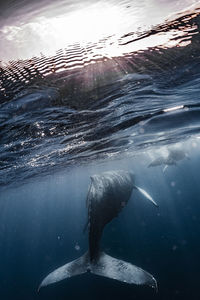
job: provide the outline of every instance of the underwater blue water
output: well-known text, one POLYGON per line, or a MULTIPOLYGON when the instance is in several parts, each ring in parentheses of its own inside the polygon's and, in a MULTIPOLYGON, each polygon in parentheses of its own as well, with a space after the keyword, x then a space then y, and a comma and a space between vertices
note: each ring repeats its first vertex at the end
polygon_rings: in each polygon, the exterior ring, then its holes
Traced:
MULTIPOLYGON (((175 299, 199 300, 200 206, 199 199, 200 189, 199 185, 200 81, 200 60, 199 9, 198 5, 167 19, 164 23, 151 25, 149 29, 127 32, 115 41, 122 54, 108 56, 108 44, 112 48, 112 37, 106 37, 98 42, 85 45, 76 43, 59 50, 52 56, 43 55, 0 63, 0 300, 63 299, 175 299), (158 292, 148 287, 130 285, 87 273, 83 275, 71 278, 38 291, 38 287, 45 276, 58 267, 83 255, 88 248, 88 234, 82 232, 87 219, 86 199, 91 175, 118 169, 133 171, 136 177, 136 184, 146 190, 158 202, 159 208, 152 207, 139 192, 134 191, 128 203, 119 216, 106 226, 101 243, 102 249, 109 255, 132 263, 150 272, 158 281, 158 292), (149 165, 157 159, 166 159, 174 149, 183 155, 151 167, 149 165), (160 38, 164 36, 166 40, 155 45, 149 44, 149 38, 160 38), (137 46, 138 41, 142 41, 141 49, 137 46)), ((129 9, 130 2, 123 1, 119 4, 129 9)), ((8 15, 12 5, 5 12, 4 18, 8 15)))
POLYGON ((84 296, 90 299, 120 299, 124 297, 128 299, 185 299, 198 299, 199 239, 200 228, 199 223, 199 205, 198 196, 199 192, 198 177, 198 154, 194 152, 192 161, 181 162, 177 167, 173 167, 164 173, 161 168, 148 169, 139 162, 134 162, 130 169, 130 161, 124 160, 96 165, 91 168, 80 168, 45 178, 40 181, 36 180, 19 188, 6 191, 1 195, 1 246, 0 250, 1 264, 1 299, 54 299, 77 299, 84 296), (86 212, 85 201, 90 174, 107 170, 124 168, 132 171, 135 165, 134 171, 137 175, 136 183, 146 189, 157 201, 159 208, 155 208, 136 192, 132 196, 127 206, 120 215, 109 224, 105 230, 102 242, 102 247, 107 254, 130 262, 147 270, 154 275, 158 282, 158 293, 148 287, 137 287, 89 274, 81 275, 43 289, 38 294, 37 289, 42 279, 57 267, 82 255, 88 249, 87 234, 83 234, 83 228, 86 221, 86 212))

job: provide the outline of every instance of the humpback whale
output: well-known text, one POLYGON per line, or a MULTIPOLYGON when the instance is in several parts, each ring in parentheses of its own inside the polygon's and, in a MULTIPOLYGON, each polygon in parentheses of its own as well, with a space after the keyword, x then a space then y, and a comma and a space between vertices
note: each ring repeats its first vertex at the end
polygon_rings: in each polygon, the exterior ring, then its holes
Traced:
POLYGON ((100 242, 104 227, 114 218, 118 216, 119 213, 128 202, 131 196, 133 189, 140 191, 144 196, 156 206, 156 203, 148 193, 141 188, 135 185, 135 177, 133 173, 127 171, 119 170, 117 171, 110 171, 91 176, 91 182, 88 191, 86 202, 88 213, 88 220, 87 224, 89 235, 89 250, 81 257, 57 269, 44 278, 39 288, 52 284, 70 277, 88 272, 90 272, 96 275, 102 276, 131 284, 142 285, 148 285, 156 289, 157 289, 157 283, 155 279, 151 274, 136 266, 128 262, 118 259, 112 257, 103 252, 100 248, 100 242))
POLYGON ((148 166, 149 167, 153 167, 161 165, 162 165, 166 166, 164 167, 165 169, 167 165, 168 166, 172 165, 176 165, 178 161, 182 160, 186 158, 189 159, 189 155, 183 151, 179 149, 170 149, 168 154, 167 157, 165 157, 161 156, 152 161, 148 166))

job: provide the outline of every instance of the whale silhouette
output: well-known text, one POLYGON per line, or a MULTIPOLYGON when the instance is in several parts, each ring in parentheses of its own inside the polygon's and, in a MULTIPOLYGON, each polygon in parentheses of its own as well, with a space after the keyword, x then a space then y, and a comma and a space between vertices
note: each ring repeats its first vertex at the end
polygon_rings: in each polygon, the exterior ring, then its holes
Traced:
POLYGON ((178 149, 170 149, 167 157, 161 156, 152 161, 148 166, 148 168, 150 167, 154 167, 162 165, 164 165, 164 169, 166 169, 167 166, 176 165, 177 165, 177 162, 186 158, 189 159, 190 159, 188 154, 182 150, 178 149))
POLYGON ((116 171, 111 171, 96 175, 91 176, 91 183, 89 187, 87 198, 88 220, 87 225, 89 233, 89 250, 81 257, 57 269, 44 278, 39 288, 52 284, 70 277, 88 272, 131 284, 142 285, 148 285, 156 289, 157 289, 157 283, 155 279, 152 275, 140 268, 132 264, 112 257, 108 255, 100 250, 100 242, 104 227, 108 223, 117 216, 130 199, 133 189, 137 189, 139 191, 156 206, 158 205, 147 192, 135 185, 135 177, 133 173, 127 171, 120 170, 116 171))

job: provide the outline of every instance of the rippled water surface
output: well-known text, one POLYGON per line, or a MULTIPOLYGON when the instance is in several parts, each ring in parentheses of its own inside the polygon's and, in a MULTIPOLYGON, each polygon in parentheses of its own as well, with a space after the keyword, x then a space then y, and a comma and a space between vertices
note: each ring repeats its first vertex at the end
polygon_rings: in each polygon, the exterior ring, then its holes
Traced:
POLYGON ((3 300, 18 299, 77 299, 83 296, 76 290, 78 285, 86 298, 93 299, 123 299, 198 299, 196 279, 198 275, 196 262, 199 245, 198 239, 199 227, 198 199, 199 195, 198 180, 200 124, 200 24, 200 4, 196 1, 90 1, 38 1, 30 2, 26 1, 5 1, 0 4, 0 171, 1 242, 0 251, 5 277, 0 274, 3 300), (134 224, 129 209, 106 230, 104 244, 109 253, 134 262, 132 252, 138 264, 155 274, 160 286, 158 294, 143 288, 132 287, 111 281, 89 277, 74 279, 60 287, 53 287, 45 293, 36 294, 37 288, 43 276, 56 267, 79 256, 81 251, 87 247, 87 236, 81 235, 86 216, 85 203, 90 175, 114 169, 133 170, 139 183, 155 196, 159 205, 160 212, 135 203, 140 214, 133 206, 134 224), (11 285, 18 298, 10 290, 11 285))
MULTIPOLYGON (((37 17, 32 13, 33 22, 23 21, 24 15, 14 24, 2 26, 1 32, 3 57, 7 56, 2 63, 0 71, 1 127, 1 137, 0 162, 2 175, 0 184, 5 185, 14 182, 22 180, 35 175, 52 171, 53 169, 102 158, 109 158, 116 154, 162 144, 172 143, 198 133, 199 127, 199 12, 197 4, 181 12, 168 15, 159 14, 159 6, 140 6, 123 3, 91 4, 86 10, 81 8, 73 14, 81 14, 81 18, 75 20, 71 29, 67 27, 73 15, 65 13, 66 20, 60 15, 48 18, 44 16, 37 17), (61 32, 55 33, 56 28, 60 29, 66 24, 66 32, 62 29, 62 33, 66 46, 56 51, 54 55, 42 54, 49 49, 40 44, 41 38, 55 47, 54 40, 59 45, 59 36, 61 32), (91 23, 86 18, 90 11, 99 17, 97 7, 101 12, 100 17, 105 19, 102 25, 103 33, 100 32, 101 26, 91 16, 91 23), (78 27, 83 34, 81 40, 67 45, 67 34, 71 37, 74 29, 74 38, 79 38, 78 27), (35 39, 33 50, 31 44, 38 34, 40 55, 32 56, 37 44, 35 39), (117 23, 109 29, 114 32, 106 37, 105 25, 113 20, 117 23), (148 7, 150 15, 154 11, 155 19, 147 18, 148 22, 144 21, 144 16, 148 17, 148 7), (20 59, 10 60, 21 49, 20 59), (77 20, 86 22, 83 32, 77 20), (144 15, 139 17, 136 11, 142 10, 144 15), (122 33, 127 28, 131 31, 131 23, 134 31, 122 33), (135 17, 138 21, 141 27, 136 27, 135 17), (156 24, 161 20, 165 17, 165 23, 156 24), (92 23, 97 32, 90 30, 92 23), (111 14, 108 20, 107 9, 111 14), (119 15, 119 24, 116 22, 119 15), (117 30, 119 26, 121 34, 117 30), (17 51, 13 51, 14 46, 17 51)), ((69 5, 69 9, 76 9, 78 3, 69 5)), ((54 12, 50 5, 46 12, 54 12)), ((166 4, 167 11, 170 6, 166 4)))

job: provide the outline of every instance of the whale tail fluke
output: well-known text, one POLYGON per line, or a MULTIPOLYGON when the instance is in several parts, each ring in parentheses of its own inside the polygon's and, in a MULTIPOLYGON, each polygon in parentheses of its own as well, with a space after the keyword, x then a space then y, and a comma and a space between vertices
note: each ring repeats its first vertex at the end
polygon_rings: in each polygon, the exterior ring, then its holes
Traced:
POLYGON ((101 252, 101 253, 98 260, 95 264, 91 264, 91 273, 120 281, 126 283, 130 284, 143 285, 148 285, 157 290, 157 283, 155 279, 151 274, 136 266, 130 263, 112 257, 103 252, 101 252))
POLYGON ((84 255, 77 259, 73 261, 66 264, 52 272, 46 277, 44 279, 40 285, 38 289, 38 291, 43 287, 47 286, 52 284, 74 276, 83 274, 87 272, 88 268, 89 260, 89 256, 87 251, 84 255))
POLYGON ((108 255, 103 252, 100 252, 98 258, 95 262, 90 262, 88 252, 86 252, 83 256, 57 269, 48 275, 42 282, 38 290, 43 287, 58 282, 67 278, 85 273, 89 271, 94 274, 123 282, 128 284, 145 285, 151 286, 153 288, 157 291, 157 283, 155 279, 152 275, 138 267, 132 264, 112 257, 108 255))

